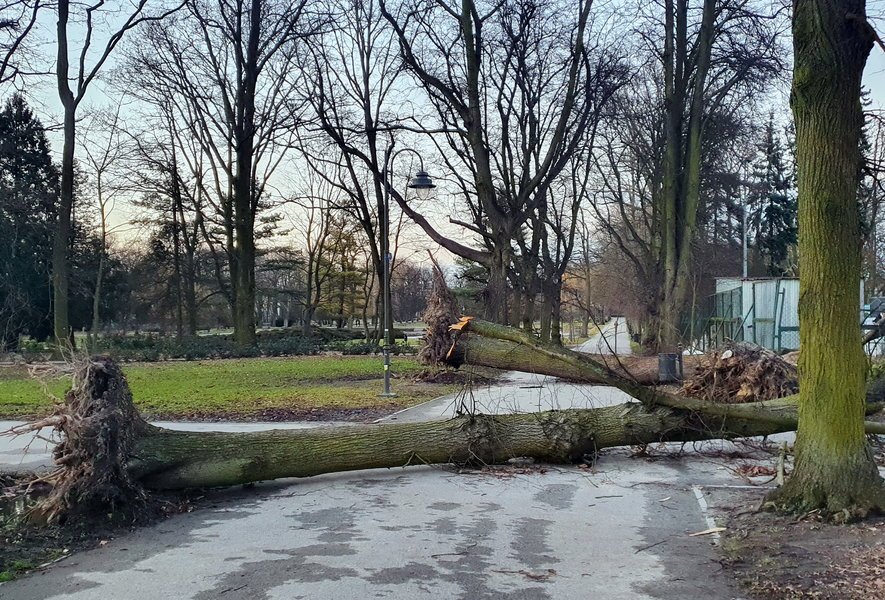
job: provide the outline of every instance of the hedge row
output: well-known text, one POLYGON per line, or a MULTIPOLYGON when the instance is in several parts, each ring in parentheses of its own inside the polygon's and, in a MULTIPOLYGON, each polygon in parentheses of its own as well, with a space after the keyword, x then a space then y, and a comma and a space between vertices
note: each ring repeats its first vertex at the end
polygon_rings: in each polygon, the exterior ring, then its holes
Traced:
MULTIPOLYGON (((172 359, 195 360, 205 359, 290 356, 311 355, 326 351, 340 352, 349 355, 365 355, 381 352, 380 346, 374 341, 366 341, 361 331, 347 330, 317 329, 315 335, 304 336, 297 329, 259 331, 256 346, 246 346, 236 343, 231 335, 204 335, 179 339, 175 337, 152 334, 116 335, 100 337, 89 353, 106 354, 119 360, 149 362, 172 359)), ((19 350, 26 355, 37 356, 51 352, 51 348, 43 344, 25 342, 19 350)), ((394 354, 414 354, 417 349, 398 343, 392 350, 394 354)))

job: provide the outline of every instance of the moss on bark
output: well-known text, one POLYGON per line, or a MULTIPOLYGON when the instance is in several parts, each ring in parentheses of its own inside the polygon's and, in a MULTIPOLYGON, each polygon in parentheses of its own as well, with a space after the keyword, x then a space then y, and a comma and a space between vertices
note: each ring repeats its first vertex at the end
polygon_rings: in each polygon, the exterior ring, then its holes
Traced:
POLYGON ((800 315, 801 352, 799 362, 800 392, 795 471, 787 484, 770 496, 770 506, 787 511, 823 510, 835 514, 860 514, 885 508, 885 490, 864 436, 865 364, 859 342, 858 315, 858 286, 861 274, 861 233, 857 197, 861 160, 859 146, 863 117, 860 102, 861 75, 874 39, 865 16, 865 1, 795 0, 793 13, 794 71, 791 104, 795 119, 799 193, 800 315))

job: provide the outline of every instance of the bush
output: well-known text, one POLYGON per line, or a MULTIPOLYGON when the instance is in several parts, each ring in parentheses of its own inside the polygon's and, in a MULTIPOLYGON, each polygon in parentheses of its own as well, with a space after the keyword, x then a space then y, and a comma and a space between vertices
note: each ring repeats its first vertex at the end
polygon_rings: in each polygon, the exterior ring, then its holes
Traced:
POLYGON ((290 356, 315 354, 322 348, 322 341, 313 338, 290 334, 289 336, 277 335, 259 335, 256 346, 244 346, 236 343, 231 335, 210 335, 179 339, 172 337, 162 337, 153 335, 113 336, 102 338, 91 351, 107 354, 120 360, 141 361, 149 362, 167 359, 195 360, 225 358, 242 358, 264 356, 290 356))
POLYGON ((352 343, 344 345, 341 349, 342 353, 346 355, 368 355, 378 353, 382 351, 382 347, 372 342, 361 342, 359 343, 352 343))
MULTIPOLYGON (((321 328, 315 328, 311 336, 303 336, 300 329, 288 328, 258 332, 256 346, 238 345, 230 334, 204 335, 180 339, 151 332, 128 335, 115 334, 102 337, 88 349, 90 353, 106 354, 118 360, 150 362, 173 359, 194 360, 267 356, 289 356, 312 355, 322 351, 337 351, 347 355, 367 355, 381 352, 381 346, 373 341, 366 341, 362 330, 321 328)), ((34 356, 52 351, 52 345, 24 340, 20 350, 22 354, 34 356)), ((396 355, 415 354, 418 349, 402 344, 396 344, 391 350, 396 355)))

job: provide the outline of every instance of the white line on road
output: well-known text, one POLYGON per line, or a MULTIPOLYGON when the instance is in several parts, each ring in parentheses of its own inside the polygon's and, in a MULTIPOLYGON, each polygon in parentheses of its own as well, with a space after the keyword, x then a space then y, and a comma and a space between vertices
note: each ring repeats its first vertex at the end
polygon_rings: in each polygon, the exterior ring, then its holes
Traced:
MULTIPOLYGON (((701 487, 693 484, 692 489, 693 490, 703 516, 709 528, 714 530, 717 526, 715 520, 709 515, 708 506, 701 487)), ((714 540, 714 544, 718 545, 721 535, 717 532, 713 532, 712 537, 714 540)))

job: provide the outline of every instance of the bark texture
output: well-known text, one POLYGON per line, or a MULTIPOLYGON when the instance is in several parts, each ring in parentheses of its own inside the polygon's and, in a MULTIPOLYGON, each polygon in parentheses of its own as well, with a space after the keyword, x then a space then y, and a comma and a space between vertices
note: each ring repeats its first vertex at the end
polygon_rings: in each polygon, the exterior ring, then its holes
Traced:
MULTIPOLYGON (((447 362, 453 366, 468 364, 481 365, 501 369, 543 374, 574 380, 578 376, 580 381, 590 383, 609 384, 609 373, 601 374, 586 373, 579 376, 565 354, 561 355, 540 355, 533 347, 488 337, 474 336, 464 336, 450 350, 447 362)), ((587 356, 611 372, 640 384, 649 385, 659 383, 658 357, 636 356, 628 356, 616 357, 612 355, 591 354, 587 356)), ((698 356, 684 356, 684 368, 686 377, 691 376, 704 357, 698 356)))
POLYGON ((63 108, 63 138, 61 178, 56 228, 54 234, 52 257, 53 311, 53 322, 55 342, 59 348, 66 348, 70 345, 69 302, 69 281, 70 277, 69 252, 72 229, 72 217, 74 197, 74 162, 76 115, 76 99, 72 91, 68 80, 69 61, 67 36, 70 7, 70 0, 60 0, 58 4, 57 39, 57 62, 56 67, 57 89, 63 108))
POLYGON ((861 274, 861 235, 857 194, 861 159, 859 148, 863 117, 860 101, 861 74, 873 42, 873 31, 866 20, 864 0, 795 0, 793 17, 794 69, 791 104, 795 119, 799 197, 799 252, 803 260, 800 275, 800 335, 803 347, 798 362, 801 383, 795 471, 785 485, 769 496, 772 507, 801 512, 819 509, 848 518, 885 508, 885 490, 864 434, 865 364, 858 336, 858 284, 861 274))

